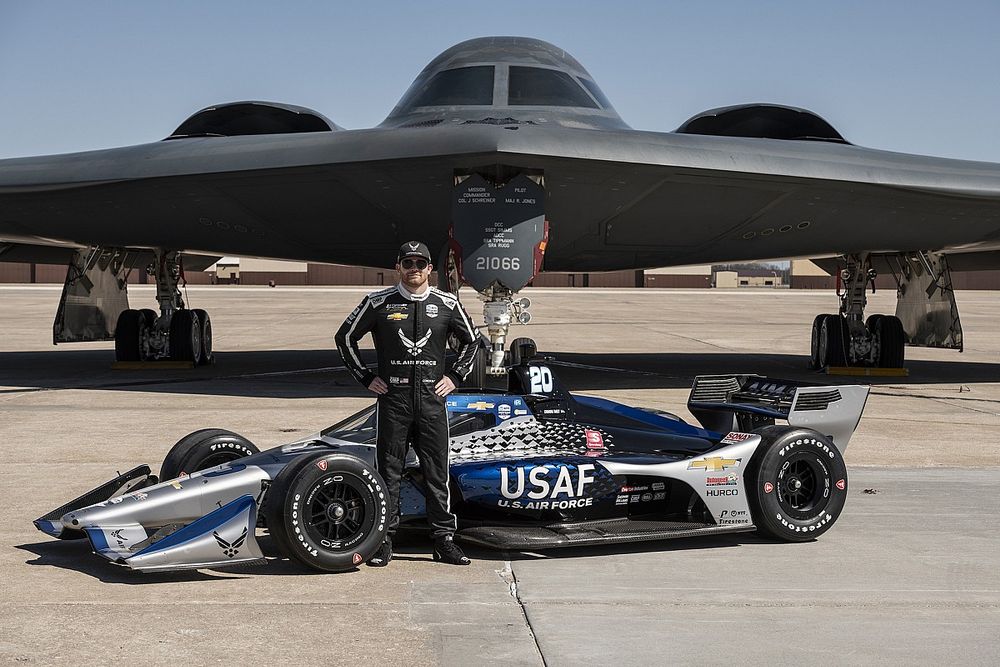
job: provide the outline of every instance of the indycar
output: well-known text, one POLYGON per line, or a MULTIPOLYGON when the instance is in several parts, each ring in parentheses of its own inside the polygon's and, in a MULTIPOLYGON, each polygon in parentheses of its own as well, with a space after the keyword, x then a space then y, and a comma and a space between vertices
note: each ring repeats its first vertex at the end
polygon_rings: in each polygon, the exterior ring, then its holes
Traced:
MULTIPOLYGON (((458 541, 492 549, 525 551, 756 531, 770 538, 791 542, 813 540, 834 526, 844 506, 849 484, 843 454, 865 408, 868 386, 815 386, 752 375, 698 376, 692 385, 687 406, 701 425, 690 424, 675 415, 567 392, 554 371, 557 361, 539 356, 531 339, 517 339, 510 348, 507 390, 460 390, 448 396, 451 504, 459 519, 458 541)), ((266 560, 256 535, 266 529, 277 554, 319 571, 348 571, 369 560, 384 539, 388 506, 384 482, 375 467, 376 408, 375 404, 313 436, 264 451, 234 432, 204 428, 183 438, 168 452, 156 476, 146 464, 135 468, 35 520, 36 528, 59 539, 88 539, 94 552, 118 564, 146 572, 224 566, 266 560)), ((400 509, 402 525, 419 526, 425 517, 419 461, 410 449, 401 486, 400 509)))

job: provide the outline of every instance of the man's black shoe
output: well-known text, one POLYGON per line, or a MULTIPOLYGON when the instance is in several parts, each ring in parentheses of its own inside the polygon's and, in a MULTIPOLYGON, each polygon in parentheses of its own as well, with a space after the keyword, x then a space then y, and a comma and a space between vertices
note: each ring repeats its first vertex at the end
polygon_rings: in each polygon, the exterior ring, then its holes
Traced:
POLYGON ((391 539, 386 539, 373 556, 368 560, 367 565, 374 567, 383 567, 389 564, 393 555, 391 539))
POLYGON ((455 565, 467 565, 471 563, 470 559, 466 557, 462 550, 455 544, 451 536, 439 538, 435 541, 433 556, 433 560, 455 565))

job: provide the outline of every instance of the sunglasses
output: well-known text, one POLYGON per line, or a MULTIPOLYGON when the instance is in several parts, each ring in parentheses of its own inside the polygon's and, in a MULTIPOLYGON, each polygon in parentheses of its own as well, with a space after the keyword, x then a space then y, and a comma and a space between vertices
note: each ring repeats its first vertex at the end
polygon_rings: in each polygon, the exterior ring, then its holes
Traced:
POLYGON ((426 259, 415 259, 408 258, 400 260, 400 266, 404 269, 411 269, 416 268, 421 271, 426 269, 429 263, 426 259))

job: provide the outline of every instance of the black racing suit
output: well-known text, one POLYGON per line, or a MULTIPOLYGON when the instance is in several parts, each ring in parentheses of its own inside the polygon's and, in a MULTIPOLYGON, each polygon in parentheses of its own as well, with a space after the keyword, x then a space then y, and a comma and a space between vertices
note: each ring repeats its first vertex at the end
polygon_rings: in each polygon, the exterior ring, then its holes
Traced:
POLYGON ((435 395, 435 385, 446 374, 458 385, 470 373, 475 355, 478 335, 463 307, 451 294, 430 287, 422 295, 413 295, 400 285, 368 294, 347 318, 336 334, 336 344, 348 369, 359 383, 367 388, 377 375, 388 384, 388 393, 379 396, 377 406, 377 466, 387 486, 389 510, 386 535, 391 538, 398 527, 399 487, 408 441, 414 445, 425 481, 427 516, 435 538, 449 536, 457 529, 457 519, 450 511, 448 423, 445 398, 435 395), (378 360, 378 373, 373 373, 361 360, 357 343, 367 333, 372 333, 378 360), (445 369, 445 355, 449 334, 454 334, 461 343, 457 359, 450 369, 445 369))

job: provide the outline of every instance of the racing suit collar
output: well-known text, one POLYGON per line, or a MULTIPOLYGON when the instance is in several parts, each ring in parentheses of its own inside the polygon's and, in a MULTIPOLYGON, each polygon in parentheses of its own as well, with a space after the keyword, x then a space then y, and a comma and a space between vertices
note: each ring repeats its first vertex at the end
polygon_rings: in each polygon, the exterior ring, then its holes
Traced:
POLYGON ((415 294, 406 289, 401 282, 397 284, 397 290, 401 296, 411 301, 423 301, 428 297, 431 291, 429 284, 423 292, 419 294, 415 294))

